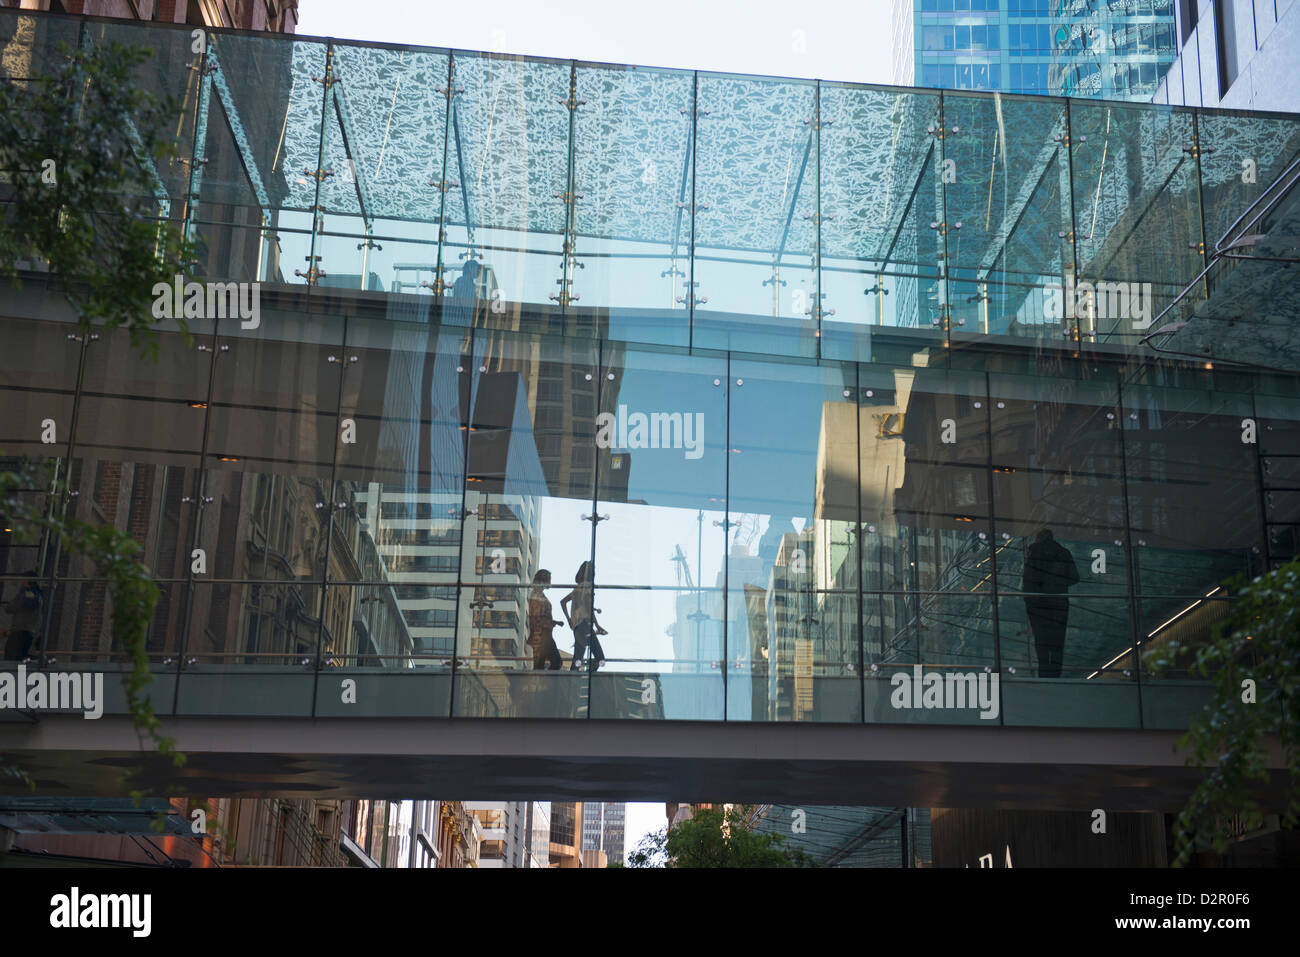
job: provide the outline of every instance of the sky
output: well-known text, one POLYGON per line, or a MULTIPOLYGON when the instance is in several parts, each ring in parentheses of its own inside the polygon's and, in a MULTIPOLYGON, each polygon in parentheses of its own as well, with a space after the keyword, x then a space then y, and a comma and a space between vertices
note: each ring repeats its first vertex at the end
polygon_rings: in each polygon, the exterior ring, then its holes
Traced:
POLYGON ((433 3, 423 0, 301 0, 298 34, 641 65, 888 84, 892 71, 890 41, 892 8, 889 0, 777 2, 770 0, 657 0, 653 3, 496 0, 454 4, 433 3))
MULTIPOLYGON (((501 0, 455 4, 430 3, 426 0, 302 0, 298 35, 442 47, 649 66, 888 84, 892 75, 890 0, 858 0, 852 3, 811 0, 795 4, 756 0, 657 0, 651 4, 501 0)), ((625 850, 633 851, 644 835, 665 826, 664 803, 627 804, 625 850)), ((553 501, 542 521, 574 523, 577 517, 553 501)), ((575 555, 553 556, 555 564, 563 569, 582 556, 576 546, 583 536, 575 536, 575 555)), ((562 542, 566 536, 543 534, 543 541, 562 542)), ((711 582, 717 570, 704 569, 711 582)))

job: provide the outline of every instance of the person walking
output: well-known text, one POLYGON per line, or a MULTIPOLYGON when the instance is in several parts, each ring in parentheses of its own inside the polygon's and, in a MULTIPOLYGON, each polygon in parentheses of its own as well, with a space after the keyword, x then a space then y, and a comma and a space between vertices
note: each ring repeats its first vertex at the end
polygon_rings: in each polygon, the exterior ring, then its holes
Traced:
POLYGON ((1071 552, 1056 542, 1051 529, 1043 528, 1038 531, 1035 541, 1026 552, 1021 590, 1027 593, 1025 604, 1037 656, 1039 677, 1060 678, 1069 608, 1068 589, 1079 581, 1079 574, 1071 552))
POLYGON ((553 628, 562 623, 553 619, 551 605, 543 590, 551 585, 551 573, 546 569, 541 569, 535 574, 528 602, 528 635, 526 642, 533 652, 533 670, 560 670, 562 666, 561 656, 553 637, 553 628))
POLYGON ((600 626, 595 617, 593 604, 594 596, 592 562, 584 561, 576 573, 574 589, 561 600, 561 607, 574 634, 575 647, 570 670, 578 670, 589 645, 592 651, 591 670, 595 671, 606 661, 597 636, 608 632, 600 626))
POLYGON ((26 573, 25 580, 20 583, 17 593, 3 608, 12 615, 3 655, 5 660, 21 661, 28 658, 37 642, 37 635, 41 629, 43 595, 34 570, 26 573))

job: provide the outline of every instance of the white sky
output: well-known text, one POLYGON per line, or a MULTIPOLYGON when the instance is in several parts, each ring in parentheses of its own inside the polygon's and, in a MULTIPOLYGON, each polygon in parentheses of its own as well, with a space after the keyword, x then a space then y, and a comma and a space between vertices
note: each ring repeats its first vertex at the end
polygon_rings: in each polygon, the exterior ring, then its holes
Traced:
MULTIPOLYGON (((891 0, 809 0, 796 4, 756 0, 660 0, 651 3, 499 0, 445 4, 419 0, 303 0, 298 35, 422 45, 651 66, 889 84, 892 71, 891 0)), ((632 851, 644 835, 665 825, 664 803, 627 804, 625 850, 632 851)), ((575 558, 555 570, 557 582, 568 576, 575 558)))
POLYGON ((512 0, 444 4, 421 0, 302 0, 298 33, 303 35, 481 50, 616 63, 888 84, 891 71, 891 0, 808 0, 796 4, 757 0, 661 0, 651 3, 512 0))

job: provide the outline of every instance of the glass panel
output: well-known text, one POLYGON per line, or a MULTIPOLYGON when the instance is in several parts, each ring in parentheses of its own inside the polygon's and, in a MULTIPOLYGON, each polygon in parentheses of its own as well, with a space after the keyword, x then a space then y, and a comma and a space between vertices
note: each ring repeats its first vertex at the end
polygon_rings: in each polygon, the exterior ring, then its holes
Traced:
MULTIPOLYGON (((701 651, 704 607, 703 592, 723 588, 726 507, 727 367, 726 359, 634 351, 610 343, 604 348, 595 436, 598 485, 594 542, 596 593, 600 622, 612 635, 601 640, 610 671, 627 671, 656 677, 669 672, 701 675, 701 681, 661 682, 648 695, 664 694, 664 716, 694 718, 714 716, 698 710, 722 699, 722 671, 701 666, 700 659, 721 660, 721 647, 701 651), (692 684, 689 701, 678 704, 677 695, 692 684)), ((573 517, 575 550, 579 540, 592 535, 582 520, 592 513, 587 507, 573 517)))
POLYGON ((994 682, 995 646, 991 596, 910 593, 873 597, 864 611, 864 649, 868 664, 865 680, 865 719, 872 723, 996 724, 1001 705, 994 682), (926 698, 927 683, 932 690, 926 698))
MULTIPOLYGON (((202 57, 193 51, 193 39, 189 30, 142 30, 133 25, 103 22, 85 22, 86 41, 98 45, 111 42, 147 51, 148 58, 133 71, 132 86, 172 108, 163 113, 164 123, 155 132, 161 143, 173 149, 173 158, 161 164, 138 153, 154 186, 156 198, 165 200, 168 218, 179 218, 183 213, 188 190, 194 146, 195 121, 201 87, 200 72, 196 69, 202 57)), ((132 140, 140 134, 130 118, 124 120, 125 135, 132 140)))
POLYGON ((214 66, 198 121, 204 159, 192 181, 202 274, 296 285, 314 279, 311 240, 320 151, 322 100, 327 61, 325 43, 262 35, 209 33, 207 67, 214 66))
POLYGON ((322 585, 289 580, 243 583, 199 583, 194 585, 185 653, 185 670, 243 669, 311 672, 315 669, 318 649, 321 627, 342 623, 332 610, 326 623, 321 618, 322 585))
POLYGON ((573 279, 582 304, 610 308, 608 337, 614 340, 686 345, 689 341, 688 307, 682 298, 689 278, 689 244, 691 240, 691 110, 694 76, 688 72, 581 66, 577 72, 578 97, 587 102, 575 112, 574 143, 575 187, 582 194, 574 208, 576 272, 573 279))
POLYGON ((811 82, 700 75, 695 168, 694 346, 810 356, 816 354, 820 312, 815 265, 817 178, 816 131, 813 126, 816 88, 811 82))
POLYGON ((923 331, 894 337, 919 348, 943 337, 935 323, 942 307, 938 285, 941 239, 935 227, 943 193, 937 188, 941 166, 937 141, 932 132, 939 124, 939 96, 908 91, 870 89, 834 84, 821 84, 821 287, 824 297, 822 355, 867 360, 878 358, 873 340, 880 341, 878 326, 923 331))
MULTIPOLYGON (((32 647, 33 657, 40 648, 46 657, 47 666, 78 663, 130 662, 130 656, 113 635, 111 584, 104 580, 60 581, 51 591, 42 585, 41 608, 32 623, 40 622, 32 647)), ((146 635, 146 652, 151 668, 159 670, 175 669, 183 635, 185 586, 181 583, 159 582, 160 595, 152 621, 146 635)), ((5 595, 9 601, 16 590, 16 583, 13 592, 6 586, 5 595)), ((165 705, 170 710, 170 699, 165 705)))
MULTIPOLYGON (((330 482, 340 424, 337 419, 342 320, 288 313, 265 316, 257 329, 246 331, 233 322, 221 326, 208 425, 198 544, 207 552, 207 574, 213 578, 244 580, 321 580, 324 574, 331 512, 352 506, 348 500, 332 497, 330 482)), ((336 565, 356 561, 340 547, 332 557, 336 565)))
POLYGON ((1004 676, 1014 675, 1018 678, 1058 678, 1076 680, 1128 680, 1136 677, 1131 656, 1132 645, 1129 601, 1123 597, 1101 598, 1092 596, 1039 594, 1030 596, 1003 596, 999 603, 999 639, 1004 676))
MULTIPOLYGON (((591 676, 592 718, 662 718, 686 720, 722 720, 724 716, 723 655, 723 589, 698 586, 677 588, 599 588, 598 596, 601 620, 609 623, 610 636, 600 636, 609 664, 591 676), (668 637, 653 646, 651 640, 662 634, 668 637)), ((688 563, 683 566, 683 580, 690 579, 688 563)), ((738 616, 729 608, 729 620, 735 624, 738 616)), ((598 543, 604 535, 603 526, 598 533, 598 543)))
POLYGON ((1098 594, 1120 595, 1128 593, 1122 457, 1117 386, 1113 379, 1095 381, 994 375, 990 378, 993 472, 999 590, 1005 593, 1036 592, 1082 596, 1098 594))
POLYGON ((963 95, 955 93, 944 96, 945 135, 943 141, 946 239, 952 343, 974 342, 989 334, 1038 338, 1047 348, 1058 348, 1075 326, 1045 307, 1062 288, 1064 263, 1070 260, 1069 157, 1061 142, 1066 131, 1065 104, 1062 100, 963 95))
POLYGON ((1229 576, 1240 573, 1256 574, 1260 564, 1261 517, 1255 445, 1242 441, 1250 436, 1251 398, 1215 390, 1210 373, 1171 369, 1123 389, 1125 412, 1124 437, 1136 581, 1139 592, 1152 595, 1203 596, 1229 576))
MULTIPOLYGON (((13 520, 12 513, 0 513, 0 573, 25 580, 34 580, 40 586, 50 573, 55 551, 54 537, 46 530, 20 526, 13 520)), ((55 475, 63 462, 57 458, 33 462, 35 479, 28 488, 11 490, 10 497, 39 515, 45 514, 50 507, 50 497, 46 489, 46 477, 55 475)), ((16 458, 0 458, 0 469, 8 471, 21 467, 23 460, 16 458)))
POLYGON ((19 13, 6 9, 0 20, 0 76, 19 80, 42 74, 56 58, 61 59, 60 44, 75 50, 83 24, 76 20, 19 13))
MULTIPOLYGON (((141 559, 154 579, 184 579, 190 572, 197 474, 205 427, 213 322, 199 319, 189 321, 193 338, 188 344, 171 321, 157 324, 157 362, 142 357, 123 331, 102 331, 88 350, 77 422, 75 470, 79 495, 71 503, 70 515, 97 524, 109 524, 128 534, 143 548, 141 559)), ((80 558, 72 558, 69 574, 93 576, 95 572, 80 558)))
MULTIPOLYGON (((772 568, 771 583, 764 591, 749 587, 729 593, 732 605, 744 611, 747 634, 744 646, 738 648, 732 640, 727 679, 728 720, 857 722, 861 720, 861 693, 858 635, 858 593, 807 590, 785 564, 772 568)), ((728 615, 734 628, 740 624, 736 615, 728 615)))
POLYGON ((1003 597, 998 605, 1005 724, 1012 725, 1035 725, 1081 727, 1139 727, 1137 673, 1133 663, 1130 605, 1126 599, 1050 595, 1033 597, 1003 597))
POLYGON ((446 321, 469 326, 471 294, 455 292, 457 282, 465 290, 478 289, 480 299, 547 305, 572 298, 572 265, 566 276, 563 250, 568 172, 570 65, 470 53, 455 53, 447 179, 460 185, 446 192, 445 282, 453 284, 452 295, 464 316, 446 321))
MULTIPOLYGON (((840 652, 839 636, 828 636, 818 611, 828 590, 852 591, 852 595, 836 595, 832 604, 856 603, 857 567, 856 446, 857 442, 856 377, 854 366, 809 366, 733 360, 731 364, 731 415, 727 437, 730 448, 728 518, 735 531, 727 551, 729 604, 745 614, 729 613, 728 666, 763 674, 758 662, 765 659, 773 681, 781 681, 797 655, 801 667, 815 658, 833 674, 858 661, 855 648, 847 661, 829 661, 828 643, 840 652), (777 664, 778 643, 786 643, 781 664, 777 664), (757 648, 764 657, 749 657, 757 648)), ((840 720, 854 701, 824 705, 825 720, 840 720)), ((749 707, 744 696, 729 697, 729 717, 750 718, 734 709, 749 707)), ((812 704, 796 713, 780 707, 782 718, 812 717, 812 704)), ((754 714, 754 720, 776 720, 765 705, 765 716, 754 714)))
POLYGON ((340 78, 327 95, 320 226, 316 251, 325 274, 320 286, 391 292, 407 291, 424 298, 434 293, 419 283, 433 283, 439 261, 438 232, 444 188, 443 171, 447 102, 448 54, 424 50, 377 48, 340 44, 333 46, 333 66, 340 78))
POLYGON ((474 338, 463 528, 460 562, 461 581, 456 634, 457 679, 455 713, 467 717, 544 712, 558 718, 585 714, 586 682, 571 682, 566 674, 527 676, 535 664, 530 635, 545 643, 543 620, 566 620, 566 628, 554 627, 550 638, 559 646, 570 640, 563 597, 574 588, 577 569, 592 558, 590 517, 594 488, 594 435, 598 369, 595 350, 590 344, 490 334, 474 338), (584 696, 579 709, 578 685, 584 696), (547 617, 545 602, 553 602, 547 617))
POLYGON ((1062 308, 1076 314, 1083 340, 1106 352, 1135 350, 1163 309, 1198 275, 1203 265, 1201 209, 1191 111, 1179 108, 1072 101, 1070 107, 1077 276, 1067 273, 1062 308))
POLYGON ((1205 111, 1198 114, 1198 133, 1201 152, 1201 182, 1204 199, 1206 240, 1210 251, 1223 239, 1228 230, 1271 185, 1300 152, 1300 121, 1290 117, 1275 115, 1250 115, 1205 111))
POLYGON ((988 410, 984 376, 924 368, 891 369, 873 366, 861 368, 858 388, 862 511, 862 570, 864 591, 985 591, 991 589, 991 528, 989 523, 988 410))
MULTIPOLYGON (((1192 670, 1195 649, 1214 639, 1216 629, 1223 624, 1230 610, 1228 596, 1224 589, 1215 587, 1198 596, 1142 596, 1136 606, 1139 619, 1142 677, 1143 681, 1173 681, 1200 678, 1192 670), (1181 656, 1167 669, 1157 670, 1153 664, 1169 641, 1177 641, 1192 651, 1181 656)), ((1126 658, 1124 667, 1132 667, 1126 658)))
POLYGON ((0 402, 5 410, 0 429, 0 449, 7 455, 47 456, 52 453, 59 454, 65 449, 72 424, 73 395, 76 387, 82 342, 71 326, 60 323, 6 318, 0 325, 0 402))

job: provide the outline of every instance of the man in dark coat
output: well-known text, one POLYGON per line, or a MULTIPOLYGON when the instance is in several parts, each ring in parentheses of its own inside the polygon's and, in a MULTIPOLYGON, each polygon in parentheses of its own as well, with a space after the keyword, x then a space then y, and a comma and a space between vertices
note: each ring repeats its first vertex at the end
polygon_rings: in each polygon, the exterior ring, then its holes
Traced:
POLYGON ((1068 588, 1079 581, 1079 575, 1071 552, 1055 541, 1051 529, 1043 528, 1037 533, 1035 542, 1027 550, 1024 565, 1022 590, 1030 595, 1025 601, 1030 628, 1033 635, 1038 662, 1039 677, 1058 678, 1061 674, 1065 636, 1067 630, 1069 601, 1067 596, 1068 588))

